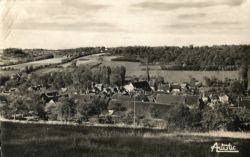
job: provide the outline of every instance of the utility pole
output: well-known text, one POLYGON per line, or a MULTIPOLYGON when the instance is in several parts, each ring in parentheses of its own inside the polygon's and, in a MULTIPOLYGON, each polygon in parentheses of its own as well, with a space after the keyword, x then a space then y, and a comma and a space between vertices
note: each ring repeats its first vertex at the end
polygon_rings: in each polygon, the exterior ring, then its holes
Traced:
POLYGON ((133 124, 134 122, 134 129, 136 125, 135 122, 135 95, 134 98, 134 119, 133 124))

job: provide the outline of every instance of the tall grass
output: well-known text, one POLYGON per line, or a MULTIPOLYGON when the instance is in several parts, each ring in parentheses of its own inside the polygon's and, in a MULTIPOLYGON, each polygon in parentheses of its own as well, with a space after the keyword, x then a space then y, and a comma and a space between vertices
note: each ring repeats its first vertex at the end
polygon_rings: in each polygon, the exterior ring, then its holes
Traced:
MULTIPOLYGON (((166 131, 160 130, 155 130, 140 128, 135 129, 131 128, 104 127, 88 126, 60 125, 36 124, 28 124, 8 122, 2 122, 2 152, 5 157, 89 157, 87 156, 96 157, 138 157, 182 157, 186 156, 195 157, 201 157, 199 156, 212 157, 217 155, 210 153, 210 148, 215 141, 212 140, 203 142, 201 141, 196 141, 197 137, 188 136, 184 133, 183 135, 179 134, 174 136, 166 133, 166 131)), ((237 157, 248 157, 247 151, 250 143, 249 140, 240 140, 240 143, 236 140, 240 149, 240 153, 234 155, 237 157)), ((216 143, 223 139, 224 143, 229 141, 233 143, 235 139, 224 139, 216 138, 216 143)), ((205 137, 200 137, 197 139, 202 139, 205 137)))

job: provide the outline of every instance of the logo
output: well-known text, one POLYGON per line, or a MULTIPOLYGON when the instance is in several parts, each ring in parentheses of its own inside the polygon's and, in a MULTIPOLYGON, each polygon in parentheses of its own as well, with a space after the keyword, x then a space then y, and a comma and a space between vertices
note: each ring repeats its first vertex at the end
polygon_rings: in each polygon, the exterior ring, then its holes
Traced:
POLYGON ((239 153, 239 150, 237 150, 236 146, 231 145, 230 143, 228 144, 222 144, 224 143, 218 144, 217 142, 212 146, 211 147, 211 152, 222 153, 239 153))

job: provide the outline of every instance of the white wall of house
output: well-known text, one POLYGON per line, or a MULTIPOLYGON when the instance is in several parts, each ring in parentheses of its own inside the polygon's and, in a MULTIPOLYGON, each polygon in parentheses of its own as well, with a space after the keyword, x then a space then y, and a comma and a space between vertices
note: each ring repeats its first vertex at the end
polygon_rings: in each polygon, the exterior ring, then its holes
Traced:
POLYGON ((132 83, 129 84, 124 86, 124 87, 127 92, 131 92, 135 90, 134 85, 133 87, 132 83))

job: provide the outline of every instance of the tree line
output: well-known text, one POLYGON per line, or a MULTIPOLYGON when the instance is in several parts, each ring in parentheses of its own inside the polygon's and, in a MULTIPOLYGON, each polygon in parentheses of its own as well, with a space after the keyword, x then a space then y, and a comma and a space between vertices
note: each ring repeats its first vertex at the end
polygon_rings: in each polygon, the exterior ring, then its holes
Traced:
POLYGON ((142 60, 142 63, 147 58, 149 63, 153 64, 170 65, 180 65, 172 68, 178 70, 185 69, 206 70, 206 66, 213 70, 221 70, 226 68, 228 70, 233 68, 233 69, 237 68, 241 66, 243 62, 249 62, 250 45, 233 45, 211 46, 212 47, 206 46, 190 46, 186 46, 180 47, 173 46, 151 47, 140 46, 128 47, 122 47, 112 48, 109 50, 112 55, 119 55, 132 57, 137 58, 142 60))

